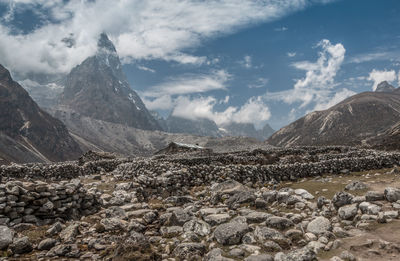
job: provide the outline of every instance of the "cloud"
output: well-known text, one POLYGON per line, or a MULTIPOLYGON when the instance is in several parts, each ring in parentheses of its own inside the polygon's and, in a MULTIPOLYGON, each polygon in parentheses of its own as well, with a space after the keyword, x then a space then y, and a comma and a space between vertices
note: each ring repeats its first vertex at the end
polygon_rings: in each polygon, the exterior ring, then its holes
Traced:
POLYGON ((171 96, 176 95, 191 94, 198 93, 202 93, 214 90, 226 90, 226 84, 232 76, 224 70, 217 70, 209 74, 186 74, 182 76, 177 77, 173 77, 162 83, 158 85, 151 87, 148 91, 143 92, 142 96, 146 97, 150 97, 157 98, 167 95, 171 96))
POLYGON ((295 52, 289 52, 288 51, 287 56, 291 58, 296 56, 297 53, 295 52))
POLYGON ((397 76, 395 71, 393 70, 384 70, 382 71, 374 69, 370 72, 368 79, 369 81, 373 81, 374 82, 372 88, 373 91, 375 91, 377 87, 377 85, 383 81, 385 81, 392 82, 396 80, 397 76))
POLYGON ((155 70, 145 66, 138 65, 137 68, 141 70, 146 71, 153 73, 157 72, 155 70))
POLYGON ((268 84, 269 80, 270 79, 266 78, 261 77, 259 78, 253 83, 248 85, 248 88, 260 88, 264 87, 268 84))
POLYGON ((171 114, 175 116, 194 120, 204 118, 212 120, 219 126, 223 126, 232 122, 241 123, 253 123, 257 128, 261 128, 270 117, 271 115, 269 108, 263 101, 262 97, 259 96, 250 98, 247 102, 240 107, 229 106, 224 111, 216 111, 214 107, 221 102, 210 96, 206 97, 194 98, 192 99, 186 96, 181 96, 177 98, 175 106, 171 114))
POLYGON ((288 30, 288 27, 284 26, 281 27, 273 29, 278 32, 283 32, 288 30))
POLYGON ((239 64, 241 64, 244 68, 248 69, 252 68, 252 57, 248 55, 247 55, 245 56, 244 56, 242 61, 239 62, 239 64))
POLYGON ((349 90, 345 88, 344 88, 340 91, 335 93, 335 94, 330 101, 326 102, 318 103, 314 108, 314 110, 319 110, 317 111, 324 110, 325 110, 339 103, 345 99, 356 94, 354 91, 349 90))
POLYGON ((23 9, 33 10, 42 22, 32 32, 15 34, 9 23, 2 22, 0 26, 0 62, 14 71, 21 73, 33 72, 38 73, 65 73, 84 59, 95 52, 97 37, 102 32, 106 32, 114 42, 123 61, 159 59, 187 64, 202 64, 207 61, 207 57, 196 57, 185 50, 198 46, 205 40, 232 33, 244 27, 251 26, 258 23, 272 21, 291 13, 304 9, 312 5, 320 3, 324 4, 330 2, 325 0, 280 0, 249 1, 235 0, 205 1, 190 0, 186 1, 173 0, 131 1, 110 1, 106 0, 88 1, 62 1, 28 0, 16 1, 0 0, 4 3, 10 3, 8 21, 17 26, 17 21, 13 21, 13 13, 23 9), (70 34, 74 35, 75 45, 69 49, 61 40, 70 34))
POLYGON ((306 71, 305 77, 297 80, 293 89, 277 92, 267 93, 265 97, 268 100, 275 100, 282 101, 288 104, 301 103, 300 108, 303 108, 307 106, 311 103, 317 104, 324 104, 328 102, 334 93, 332 90, 336 86, 335 77, 341 66, 344 60, 346 50, 341 43, 333 44, 328 40, 324 39, 318 43, 316 47, 321 48, 317 62, 304 61, 293 63, 292 66, 300 70, 306 71))

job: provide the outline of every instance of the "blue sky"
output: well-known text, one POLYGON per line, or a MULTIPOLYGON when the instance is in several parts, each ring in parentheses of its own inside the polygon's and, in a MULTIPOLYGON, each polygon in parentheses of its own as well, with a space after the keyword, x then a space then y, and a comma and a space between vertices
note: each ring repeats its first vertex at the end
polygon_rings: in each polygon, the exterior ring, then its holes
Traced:
POLYGON ((149 109, 156 110, 165 116, 171 114, 187 118, 209 118, 221 125, 231 122, 251 122, 260 127, 267 122, 274 128, 278 129, 311 111, 324 109, 356 93, 372 90, 380 81, 387 80, 397 87, 400 81, 400 0, 287 0, 241 1, 237 0, 203 1, 154 0, 150 1, 58 1, 30 0, 14 1, 0 0, 0 62, 22 79, 30 74, 66 74, 73 67, 94 53, 97 35, 105 31, 113 41, 124 64, 124 70, 132 87, 139 93, 149 109), (75 45, 68 48, 62 40, 67 37, 74 38, 75 45))

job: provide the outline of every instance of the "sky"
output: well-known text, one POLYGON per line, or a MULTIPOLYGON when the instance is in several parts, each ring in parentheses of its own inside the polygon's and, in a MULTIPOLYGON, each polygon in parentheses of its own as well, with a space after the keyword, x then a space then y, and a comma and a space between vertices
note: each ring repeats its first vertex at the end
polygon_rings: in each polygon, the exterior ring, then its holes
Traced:
POLYGON ((149 110, 158 111, 164 118, 170 114, 190 119, 207 118, 213 120, 220 126, 231 122, 252 123, 259 129, 267 123, 276 130, 314 110, 324 110, 357 93, 374 90, 381 81, 386 80, 396 87, 400 86, 400 0, 220 0, 153 0, 149 1, 133 0, 62 1, 42 0, 0 0, 0 63, 7 67, 20 80, 31 78, 35 75, 62 76, 95 52, 98 35, 104 31, 114 43, 131 87, 138 92, 149 110))

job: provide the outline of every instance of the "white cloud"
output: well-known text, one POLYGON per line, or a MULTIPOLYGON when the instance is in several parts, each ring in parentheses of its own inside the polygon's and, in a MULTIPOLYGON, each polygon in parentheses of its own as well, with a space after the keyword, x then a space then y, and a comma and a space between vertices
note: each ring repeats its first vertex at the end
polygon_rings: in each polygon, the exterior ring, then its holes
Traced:
POLYGON ((248 85, 248 88, 260 88, 264 87, 268 84, 269 80, 270 79, 261 77, 259 78, 255 81, 255 82, 248 85))
POLYGON ((398 73, 398 86, 400 86, 400 70, 398 73))
POLYGON ((238 62, 245 68, 248 69, 252 68, 252 57, 248 55, 247 55, 245 56, 244 56, 242 61, 238 62))
MULTIPOLYGON (((141 59, 159 59, 184 63, 202 64, 206 61, 207 57, 198 57, 184 52, 189 48, 198 46, 206 39, 216 37, 234 32, 244 27, 253 25, 257 23, 275 20, 290 13, 303 9, 315 3, 327 3, 327 0, 280 0, 249 1, 235 0, 205 1, 154 0, 150 1, 133 0, 129 1, 110 1, 106 0, 88 1, 67 1, 24 0, 10 2, 14 5, 9 10, 9 20, 13 20, 13 13, 22 8, 31 9, 38 13, 45 22, 43 26, 27 34, 13 34, 4 24, 0 26, 0 62, 12 70, 21 73, 27 72, 46 73, 65 73, 88 56, 94 53, 98 36, 102 31, 106 32, 115 43, 120 55, 125 62, 141 59), (61 40, 72 33, 77 44, 71 48, 66 47, 61 40)), ((6 4, 10 1, 0 0, 6 4)))
POLYGON ((204 118, 212 120, 219 126, 223 126, 232 122, 241 123, 253 123, 257 128, 261 128, 270 117, 271 114, 267 105, 262 101, 262 97, 259 96, 250 98, 243 106, 239 107, 230 106, 222 111, 215 111, 214 106, 221 102, 212 97, 201 97, 192 99, 186 96, 181 96, 176 99, 172 115, 179 117, 195 120, 196 119, 204 118))
POLYGON ((147 97, 151 97, 156 98, 167 95, 171 96, 174 95, 178 95, 198 93, 202 93, 214 90, 225 90, 227 81, 231 78, 231 75, 227 72, 223 70, 213 71, 211 74, 188 74, 181 76, 177 77, 173 77, 166 81, 158 85, 151 87, 148 91, 143 92, 142 96, 147 97))
POLYGON ((336 85, 335 81, 335 77, 341 66, 344 60, 346 50, 341 43, 333 44, 328 40, 324 39, 317 44, 317 47, 321 48, 318 60, 315 62, 304 61, 293 63, 292 66, 300 70, 306 71, 305 77, 296 81, 294 88, 285 91, 277 92, 267 93, 265 97, 268 100, 279 100, 289 104, 299 102, 301 103, 300 108, 305 107, 311 103, 319 104, 323 104, 328 102, 334 93, 332 90, 336 85))
POLYGON ((377 85, 383 81, 385 81, 392 82, 396 80, 397 76, 395 71, 393 70, 384 70, 382 71, 374 69, 370 72, 368 79, 369 81, 373 81, 374 82, 372 88, 373 91, 375 91, 377 87, 377 85))
POLYGON ((153 69, 145 66, 138 65, 137 68, 141 70, 146 71, 153 73, 157 72, 153 69))
POLYGON ((288 51, 287 56, 291 58, 296 56, 298 54, 295 52, 289 52, 288 51))
POLYGON ((332 99, 327 102, 319 103, 315 106, 314 110, 325 110, 339 103, 345 99, 356 94, 354 91, 349 90, 345 88, 344 88, 340 91, 335 93, 335 94, 332 98, 332 99))
POLYGON ((152 110, 169 110, 173 108, 174 104, 171 96, 169 95, 165 95, 151 99, 144 97, 142 97, 142 99, 147 109, 152 110))

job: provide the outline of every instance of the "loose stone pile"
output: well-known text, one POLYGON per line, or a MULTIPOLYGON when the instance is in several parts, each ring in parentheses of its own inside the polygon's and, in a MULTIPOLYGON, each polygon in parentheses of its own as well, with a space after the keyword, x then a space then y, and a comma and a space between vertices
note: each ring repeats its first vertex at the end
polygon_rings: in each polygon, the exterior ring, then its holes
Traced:
MULTIPOLYGON (((296 180, 325 173, 338 173, 345 176, 351 171, 358 170, 378 169, 399 164, 399 154, 339 147, 324 148, 304 148, 300 149, 242 152, 203 157, 197 154, 188 155, 160 156, 144 159, 108 159, 62 164, 81 169, 78 178, 70 180, 69 176, 57 183, 49 183, 39 180, 51 173, 51 167, 44 165, 20 165, 23 170, 38 168, 34 173, 48 173, 36 180, 28 182, 21 180, 18 174, 14 180, 6 168, 16 168, 3 166, 1 174, 8 181, 0 186, 0 256, 17 259, 24 258, 45 260, 50 259, 71 258, 87 260, 193 260, 223 261, 244 260, 250 261, 265 260, 286 261, 317 260, 321 252, 340 249, 345 238, 353 236, 376 224, 389 223, 399 218, 400 202, 400 189, 391 187, 376 191, 368 191, 368 185, 358 181, 349 182, 344 191, 339 191, 329 198, 301 189, 295 189, 278 184, 283 180, 296 180)), ((371 241, 371 248, 376 244, 387 252, 400 254, 400 245, 371 241)), ((354 252, 342 251, 331 260, 355 260, 354 252)), ((398 179, 398 169, 385 173, 398 179)), ((63 179, 58 173, 55 179, 63 179)))

